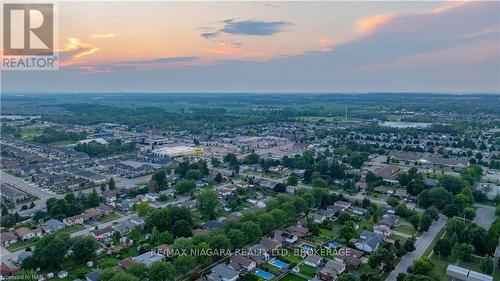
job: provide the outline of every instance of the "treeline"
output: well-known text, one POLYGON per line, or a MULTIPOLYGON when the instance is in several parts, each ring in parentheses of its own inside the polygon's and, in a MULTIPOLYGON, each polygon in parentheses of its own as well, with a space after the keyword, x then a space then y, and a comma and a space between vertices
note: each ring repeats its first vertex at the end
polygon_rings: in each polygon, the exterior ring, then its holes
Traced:
MULTIPOLYGON (((145 231, 154 234, 155 241, 151 241, 149 246, 153 247, 157 244, 168 240, 172 237, 176 238, 172 246, 173 250, 188 251, 195 249, 208 253, 212 253, 237 249, 256 241, 261 237, 286 224, 310 208, 319 205, 330 204, 339 198, 329 194, 326 190, 314 189, 313 191, 299 190, 295 196, 280 195, 269 201, 265 210, 245 213, 239 220, 225 222, 224 228, 211 230, 210 234, 197 234, 192 237, 192 230, 195 226, 194 220, 190 211, 186 208, 177 206, 145 211, 142 214, 148 214, 145 223, 145 231)), ((210 255, 189 256, 185 255, 174 257, 170 262, 164 261, 156 262, 150 269, 142 271, 141 275, 137 272, 127 272, 131 278, 126 280, 172 280, 199 266, 205 266, 220 259, 221 255, 210 255), (160 279, 158 272, 164 273, 160 279)), ((116 271, 108 270, 111 277, 121 273, 116 271)))
POLYGON ((67 141, 65 140, 74 141, 81 140, 86 138, 86 134, 82 133, 66 132, 59 131, 52 128, 46 128, 41 135, 35 136, 33 137, 33 141, 46 144, 58 141, 67 141))
POLYGON ((107 144, 102 144, 98 142, 93 141, 86 143, 81 143, 76 145, 74 149, 79 152, 83 152, 92 157, 113 155, 114 154, 118 154, 131 151, 135 149, 135 143, 131 142, 122 144, 121 140, 112 140, 107 144))
POLYGON ((170 112, 158 107, 152 107, 126 108, 103 105, 87 104, 64 104, 63 107, 74 114, 70 115, 44 115, 41 120, 64 124, 94 125, 102 122, 115 123, 132 126, 140 126, 154 128, 158 128, 175 127, 181 129, 188 130, 192 133, 200 133, 206 129, 218 129, 230 127, 235 127, 273 122, 285 121, 292 117, 297 115, 296 111, 291 109, 276 111, 260 111, 258 112, 248 111, 237 113, 229 113, 222 110, 208 110, 202 111, 198 110, 190 112, 170 112))
POLYGON ((77 197, 72 193, 66 194, 64 198, 59 199, 55 198, 51 198, 47 200, 46 204, 47 208, 47 212, 41 211, 37 211, 34 215, 34 219, 37 221, 41 219, 46 220, 52 218, 62 220, 65 218, 81 214, 85 209, 99 206, 104 200, 101 196, 99 196, 95 189, 87 195, 81 194, 77 197))

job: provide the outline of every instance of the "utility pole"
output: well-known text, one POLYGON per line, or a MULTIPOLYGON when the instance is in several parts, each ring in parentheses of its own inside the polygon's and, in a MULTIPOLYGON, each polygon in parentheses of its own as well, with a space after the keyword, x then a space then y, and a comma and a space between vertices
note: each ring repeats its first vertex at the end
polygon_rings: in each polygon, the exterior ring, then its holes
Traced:
POLYGON ((348 116, 347 107, 347 103, 345 106, 345 122, 347 122, 348 116))

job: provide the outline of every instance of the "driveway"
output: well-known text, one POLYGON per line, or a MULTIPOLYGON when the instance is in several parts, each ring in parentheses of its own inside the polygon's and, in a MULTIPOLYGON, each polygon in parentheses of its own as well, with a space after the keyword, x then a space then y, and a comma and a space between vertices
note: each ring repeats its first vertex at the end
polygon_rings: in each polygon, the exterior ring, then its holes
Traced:
POLYGON ((399 274, 407 271, 408 267, 412 265, 414 260, 420 258, 429 246, 433 240, 442 228, 446 225, 447 219, 444 215, 440 215, 439 219, 433 223, 428 231, 418 238, 415 245, 416 250, 403 256, 400 262, 387 278, 386 281, 396 281, 397 277, 399 274))

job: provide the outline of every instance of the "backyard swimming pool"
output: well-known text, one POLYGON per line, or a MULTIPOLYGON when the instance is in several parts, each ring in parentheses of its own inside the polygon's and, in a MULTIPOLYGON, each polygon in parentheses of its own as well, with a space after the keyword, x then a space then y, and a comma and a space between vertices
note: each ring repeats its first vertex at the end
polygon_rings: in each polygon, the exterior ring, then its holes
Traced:
POLYGON ((290 265, 278 259, 275 259, 273 260, 268 263, 280 269, 285 269, 290 265))
POLYGON ((255 274, 258 276, 266 280, 269 280, 273 278, 273 275, 271 273, 261 270, 257 270, 256 269, 255 274))
POLYGON ((316 249, 316 247, 315 246, 304 242, 304 243, 301 244, 300 247, 306 250, 310 250, 312 251, 316 249))

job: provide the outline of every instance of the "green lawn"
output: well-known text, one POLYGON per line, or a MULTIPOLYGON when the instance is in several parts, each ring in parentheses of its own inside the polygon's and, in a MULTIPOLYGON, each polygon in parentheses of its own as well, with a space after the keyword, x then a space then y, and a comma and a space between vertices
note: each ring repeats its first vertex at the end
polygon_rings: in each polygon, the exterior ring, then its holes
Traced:
POLYGON ((107 268, 113 267, 118 264, 120 260, 117 258, 113 257, 109 257, 99 262, 99 267, 104 269, 107 268))
POLYGON ((412 226, 406 225, 401 225, 397 227, 392 230, 407 234, 412 235, 412 236, 416 234, 416 232, 412 226))
POLYGON ((293 250, 292 252, 291 250, 286 252, 286 256, 283 252, 283 254, 279 256, 279 259, 285 262, 290 264, 290 267, 292 267, 298 264, 302 261, 302 258, 299 256, 293 255, 293 250))
POLYGON ((62 234, 71 234, 71 233, 79 231, 85 229, 85 227, 81 225, 74 225, 67 227, 57 233, 62 234))
POLYGON ((395 234, 391 234, 388 238, 394 241, 400 241, 406 239, 403 237, 395 234))
POLYGON ((313 267, 305 264, 301 264, 299 267, 299 271, 300 273, 308 276, 313 277, 316 275, 316 268, 313 267))
MULTIPOLYGON (((482 258, 476 257, 472 257, 472 261, 465 261, 467 262, 461 261, 457 262, 453 255, 446 258, 440 258, 436 255, 432 254, 431 259, 434 263, 435 266, 433 270, 429 275, 437 280, 444 280, 446 275, 446 269, 449 264, 454 264, 461 267, 478 272, 482 273, 480 267, 480 263, 482 258)), ((500 270, 496 270, 494 276, 493 280, 500 280, 500 270)))
POLYGON ((8 246, 7 249, 8 250, 12 252, 12 251, 16 251, 22 249, 35 245, 37 243, 33 240, 35 239, 30 239, 32 240, 19 241, 8 246))
POLYGON ((99 220, 102 223, 107 222, 117 219, 121 217, 118 213, 112 213, 110 214, 109 214, 103 217, 99 220))
POLYGON ((288 273, 288 274, 284 276, 281 280, 284 281, 307 281, 306 279, 302 278, 291 273, 288 273))

